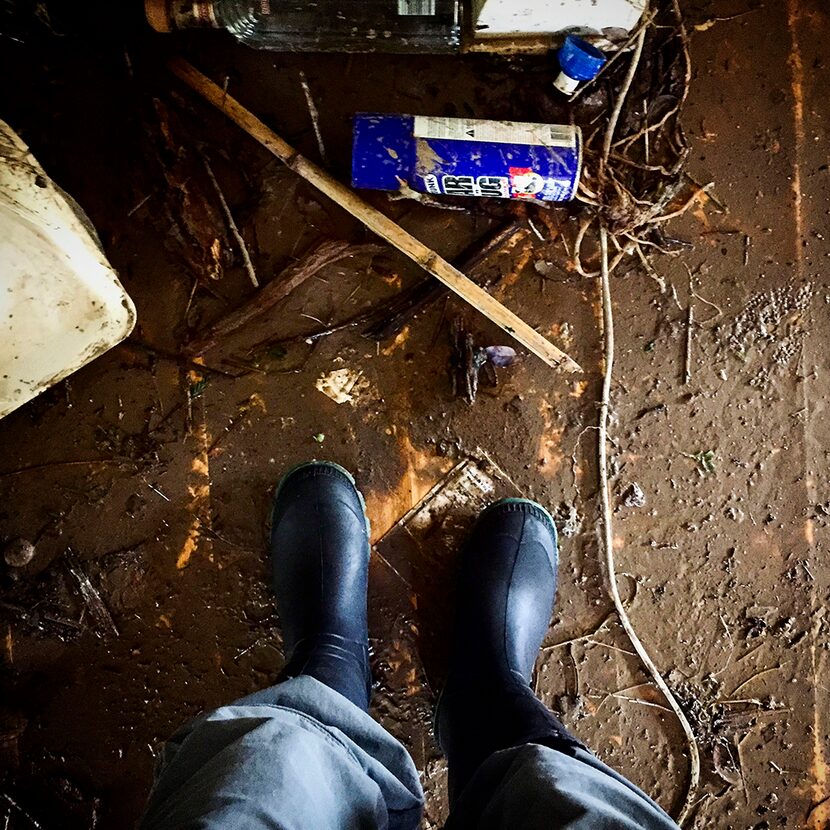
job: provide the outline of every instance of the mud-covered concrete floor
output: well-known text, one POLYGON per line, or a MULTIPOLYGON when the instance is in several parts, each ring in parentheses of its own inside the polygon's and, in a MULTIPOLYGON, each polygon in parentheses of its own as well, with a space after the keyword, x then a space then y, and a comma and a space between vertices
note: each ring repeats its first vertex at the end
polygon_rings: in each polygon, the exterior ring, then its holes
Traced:
MULTIPOLYGON (((10 828, 132 827, 143 805, 159 745, 184 718, 270 683, 284 660, 267 580, 265 533, 271 488, 287 466, 312 457, 330 458, 353 470, 367 497, 378 547, 371 572, 376 715, 412 749, 429 795, 426 826, 439 826, 446 813, 444 764, 428 730, 439 678, 457 532, 468 520, 478 497, 452 499, 439 516, 394 527, 449 471, 474 462, 504 490, 538 498, 562 520, 559 604, 538 669, 537 691, 598 754, 672 809, 684 791, 690 767, 683 736, 613 618, 597 561, 595 431, 601 360, 597 285, 554 266, 567 258, 557 234, 574 234, 566 208, 532 214, 544 237, 489 266, 504 277, 498 297, 586 367, 584 377, 563 376, 527 355, 471 406, 451 395, 448 322, 461 314, 483 345, 506 342, 496 329, 455 300, 440 301, 410 323, 397 339, 378 344, 350 328, 308 345, 298 335, 350 318, 423 278, 415 267, 392 255, 344 259, 307 282, 243 339, 286 341, 258 351, 252 371, 198 370, 176 357, 184 342, 252 292, 244 272, 231 255, 217 280, 207 280, 204 252, 170 238, 171 217, 183 203, 174 181, 202 142, 266 282, 320 240, 370 241, 359 225, 284 169, 164 73, 164 49, 183 52, 312 158, 318 154, 297 72, 303 68, 316 100, 333 171, 348 176, 348 115, 368 109, 543 121, 568 117, 549 90, 554 69, 544 59, 294 56, 255 53, 220 36, 145 37, 90 44, 69 40, 3 46, 2 116, 18 130, 50 173, 86 209, 139 312, 132 338, 0 423, 0 536, 33 540, 37 556, 20 574, 2 573, 3 692, 0 713, 0 815, 10 828), (119 632, 107 635, 85 607, 65 562, 68 549, 102 595, 119 632), (316 379, 340 367, 362 372, 363 389, 354 403, 336 404, 315 388, 316 379)), ((656 256, 654 266, 675 289, 664 294, 641 269, 620 270, 613 279, 618 346, 611 436, 617 568, 634 626, 690 713, 703 757, 696 827, 830 827, 828 486, 829 200, 826 10, 819 2, 771 4, 729 20, 748 6, 724 1, 689 7, 695 74, 684 120, 693 148, 687 169, 723 203, 702 202, 669 230, 694 245, 676 259, 656 256), (688 302, 695 305, 690 380, 683 384, 688 302), (636 482, 645 504, 626 507, 623 495, 636 482)), ((445 256, 453 257, 507 216, 506 206, 470 205, 468 211, 441 210, 369 196, 445 256)))

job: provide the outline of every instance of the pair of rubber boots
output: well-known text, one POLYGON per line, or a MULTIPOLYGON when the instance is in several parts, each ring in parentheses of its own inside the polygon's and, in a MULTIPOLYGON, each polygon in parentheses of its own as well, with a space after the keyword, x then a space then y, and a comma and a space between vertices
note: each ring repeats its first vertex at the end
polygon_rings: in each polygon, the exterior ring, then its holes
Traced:
MULTIPOLYGON (((538 651, 550 621, 556 587, 557 543, 555 524, 542 506, 524 499, 506 499, 487 508, 479 518, 464 551, 461 563, 448 678, 436 708, 436 735, 449 763, 451 799, 458 795, 480 765, 495 751, 532 742, 562 747, 574 742, 559 722, 534 695, 529 685, 538 651)), ((369 661, 367 614, 368 565, 370 553, 369 530, 364 501, 349 473, 334 463, 314 462, 294 468, 280 483, 274 502, 271 535, 273 580, 288 660, 282 678, 308 674, 341 694, 363 710, 368 710, 372 682, 369 661)))

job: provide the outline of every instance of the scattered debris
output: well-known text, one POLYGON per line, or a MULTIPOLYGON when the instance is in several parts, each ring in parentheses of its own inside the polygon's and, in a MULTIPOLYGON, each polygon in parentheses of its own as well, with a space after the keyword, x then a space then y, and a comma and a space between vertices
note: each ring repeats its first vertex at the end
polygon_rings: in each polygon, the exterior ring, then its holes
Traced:
POLYGON ((741 508, 735 505, 731 505, 724 509, 724 516, 728 519, 739 523, 745 520, 745 513, 741 508))
POLYGON ((203 285, 220 278, 228 261, 229 243, 225 233, 223 218, 211 195, 212 187, 207 179, 205 169, 189 144, 181 138, 188 133, 178 115, 159 99, 153 99, 157 129, 151 132, 156 163, 161 170, 166 185, 157 188, 165 197, 158 212, 160 221, 164 223, 164 238, 186 262, 194 277, 203 285))
POLYGON ((453 394, 462 397, 471 405, 476 400, 479 384, 479 374, 483 367, 489 384, 494 387, 499 385, 495 367, 508 367, 514 363, 517 356, 515 350, 508 346, 494 346, 482 347, 475 344, 473 334, 464 327, 464 322, 459 318, 455 318, 452 325, 453 349, 451 360, 453 368, 452 376, 453 394))
POLYGON ((190 401, 195 400, 201 396, 205 390, 208 384, 208 380, 205 378, 200 378, 190 383, 188 387, 188 396, 190 401))
POLYGON ((257 409, 264 415, 266 411, 265 402, 260 394, 256 392, 250 395, 246 400, 239 404, 237 413, 231 418, 225 427, 214 440, 207 450, 208 457, 213 457, 222 451, 221 443, 227 436, 241 425, 246 416, 250 413, 252 409, 257 409))
POLYGON ((713 473, 717 470, 714 463, 715 455, 714 451, 710 449, 710 450, 701 451, 692 455, 686 455, 698 463, 702 471, 707 474, 713 473))
POLYGON ((236 242, 240 252, 245 270, 254 288, 259 288, 259 281, 245 241, 234 219, 224 194, 215 175, 205 152, 200 150, 201 158, 210 182, 216 194, 229 228, 236 242))
POLYGON ((640 420, 649 415, 654 414, 664 414, 668 412, 668 407, 664 402, 656 405, 645 408, 639 411, 633 420, 640 420))
POLYGON ((638 483, 633 482, 622 492, 622 504, 626 507, 639 508, 644 506, 646 502, 646 497, 644 492, 638 483))
POLYGON ((4 559, 7 565, 14 568, 21 568, 29 564, 37 553, 34 544, 26 539, 18 537, 12 539, 5 544, 3 548, 3 553, 4 559))
MULTIPOLYGON (((0 763, 7 762, 9 758, 17 758, 19 751, 19 742, 28 726, 30 720, 19 711, 7 704, 0 707, 0 763)), ((10 827, 7 821, 5 828, 10 827)))
POLYGON ((692 726, 701 750, 710 758, 713 770, 723 781, 731 786, 744 786, 739 749, 741 741, 763 718, 773 716, 782 710, 781 704, 773 697, 759 698, 754 697, 734 699, 737 692, 750 681, 745 681, 729 694, 725 695, 721 681, 715 675, 707 675, 697 682, 686 679, 678 670, 672 670, 668 679, 692 726))
POLYGON ((554 515, 555 522, 558 530, 561 535, 567 538, 571 538, 577 535, 582 531, 583 525, 583 517, 578 511, 573 502, 568 502, 562 501, 558 507, 554 515))
POLYGON ((362 222, 368 229, 387 241, 518 341, 548 365, 569 372, 581 372, 581 366, 439 255, 436 251, 415 238, 402 227, 300 154, 221 88, 182 58, 174 58, 167 62, 172 72, 196 92, 230 118, 292 170, 362 222))
POLYGON ((111 552, 87 563, 87 573, 97 582, 99 594, 106 599, 108 609, 114 613, 125 614, 139 607, 142 601, 145 587, 144 581, 149 567, 149 558, 140 545, 135 547, 111 552))
POLYGON ((84 572, 72 551, 67 549, 63 557, 66 567, 77 583, 82 597, 96 625, 96 634, 103 637, 110 636, 119 637, 119 632, 109 611, 96 588, 92 584, 84 572))
POLYGON ((369 389, 369 382, 362 372, 349 368, 340 368, 323 375, 315 383, 316 388, 338 404, 347 403, 355 405, 361 395, 369 389))
POLYGON ((319 444, 322 444, 325 440, 325 434, 321 432, 317 433, 312 436, 313 440, 319 444))

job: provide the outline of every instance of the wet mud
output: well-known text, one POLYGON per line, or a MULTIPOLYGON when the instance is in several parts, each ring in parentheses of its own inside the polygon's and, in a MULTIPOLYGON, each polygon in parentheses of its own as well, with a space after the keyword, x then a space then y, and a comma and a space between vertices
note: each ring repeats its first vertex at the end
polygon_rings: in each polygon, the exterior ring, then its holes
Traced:
MULTIPOLYGON (((216 34, 165 39, 142 35, 93 45, 71 40, 11 44, 0 56, 6 76, 28 80, 3 88, 3 113, 52 176, 89 214, 139 313, 136 331, 126 342, 0 422, 0 537, 33 543, 30 562, 1 564, 0 812, 12 827, 114 828, 132 827, 140 814, 160 745, 182 720, 274 681, 284 658, 268 580, 266 529, 272 488, 285 468, 312 457, 329 458, 353 470, 367 498, 376 546, 371 573, 374 713, 413 753, 429 797, 424 827, 439 827, 446 816, 446 766, 431 735, 431 714, 446 664, 442 638, 451 615, 454 556, 476 509, 494 497, 518 493, 541 501, 557 516, 561 546, 557 609, 537 667, 535 690, 589 746, 671 810, 683 794, 689 763, 682 734, 614 618, 598 560, 595 443, 602 357, 597 285, 571 272, 563 243, 577 231, 573 207, 529 213, 539 234, 492 265, 498 298, 586 367, 582 377, 560 375, 526 353, 479 386, 474 404, 453 395, 453 321, 460 318, 480 346, 510 345, 498 330, 455 299, 440 299, 380 344, 349 326, 308 342, 306 337, 380 306, 424 277, 394 252, 350 258, 327 265, 222 348, 222 361, 193 361, 184 346, 253 293, 201 165, 198 148, 207 153, 264 285, 325 239, 374 242, 360 226, 198 102, 163 70, 164 50, 183 52, 312 159, 317 147, 298 73, 306 73, 333 172, 348 179, 351 112, 386 111, 568 123, 567 112, 551 88, 555 67, 545 58, 293 56, 256 53, 216 34), (335 378, 357 379, 338 403, 329 393, 335 378)), ((652 259, 667 291, 633 263, 613 276, 617 345, 610 446, 618 580, 633 623, 693 723, 703 762, 694 827, 823 829, 830 821, 828 504, 828 211, 826 10, 817 3, 771 4, 730 20, 737 8, 718 2, 689 7, 695 72, 684 121, 693 149, 687 168, 725 207, 704 203, 669 225, 669 233, 692 244, 678 256, 652 259)), ((366 197, 450 259, 514 215, 509 206, 484 202, 450 211, 371 193, 366 197)))

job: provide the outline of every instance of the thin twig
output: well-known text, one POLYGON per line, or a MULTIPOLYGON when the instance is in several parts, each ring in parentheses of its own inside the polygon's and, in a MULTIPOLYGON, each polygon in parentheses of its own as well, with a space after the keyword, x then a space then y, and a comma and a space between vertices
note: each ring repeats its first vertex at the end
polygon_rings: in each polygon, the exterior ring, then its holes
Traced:
POLYGON ((135 467, 135 463, 127 459, 116 458, 114 459, 104 459, 46 462, 6 471, 0 471, 0 478, 48 469, 63 467, 86 466, 102 466, 127 464, 135 467))
POLYGON ((701 187, 679 208, 669 213, 653 217, 647 220, 650 223, 657 223, 667 221, 671 219, 676 218, 684 214, 695 202, 701 194, 708 194, 708 191, 714 186, 714 182, 710 182, 701 187))
POLYGON ((6 792, 2 792, 0 795, 9 805, 28 821, 35 830, 42 830, 42 825, 38 822, 6 792))
POLYGON ((708 318, 704 321, 700 321, 703 323, 708 323, 713 321, 723 315, 723 309, 716 304, 708 300, 700 294, 692 287, 690 295, 712 308, 716 312, 713 316, 708 318))
POLYGON ((659 709, 663 711, 671 713, 672 710, 660 704, 659 704, 639 698, 630 697, 617 693, 612 693, 608 696, 628 702, 634 703, 659 709))
POLYGON ((667 286, 665 278, 658 274, 643 252, 640 243, 638 242, 635 249, 640 260, 648 276, 658 284, 661 293, 664 294, 667 292, 667 286))
MULTIPOLYGON (((721 213, 725 214, 729 213, 728 207, 720 200, 709 191, 704 191, 708 201, 712 203, 721 213)), ((702 190, 704 186, 687 172, 683 171, 683 178, 702 190)))
POLYGON ((150 489, 158 495, 165 501, 170 502, 171 500, 165 493, 158 488, 146 481, 143 483, 147 484, 148 488, 150 489))
POLYGON ((617 583, 613 542, 613 525, 608 477, 607 444, 608 420, 614 357, 614 329, 610 287, 608 252, 608 234, 605 225, 600 225, 601 266, 600 280, 603 314, 603 336, 604 372, 598 422, 598 460, 602 539, 605 557, 605 570, 606 586, 615 606, 620 622, 635 650, 680 723, 686 738, 690 757, 690 770, 688 786, 682 800, 678 821, 681 825, 691 812, 693 800, 700 782, 700 754, 692 727, 674 695, 637 634, 622 601, 617 583))
MULTIPOLYGON (((607 227, 600 220, 600 287, 603 315, 603 346, 604 366, 602 390, 598 419, 598 460, 602 539, 605 557, 605 577, 607 590, 613 602, 622 626, 638 655, 677 718, 685 735, 689 751, 690 771, 688 785, 682 799, 678 820, 681 824, 689 816, 700 779, 700 754, 692 727, 681 707, 635 630, 623 603, 617 582, 613 541, 613 524, 608 476, 607 444, 608 440, 608 424, 614 360, 614 325, 611 295, 607 227)), ((638 66, 642 54, 646 31, 645 26, 640 32, 627 74, 606 129, 600 166, 599 187, 601 194, 604 189, 604 173, 612 145, 617 122, 638 66)))
POLYGON ((527 222, 533 232, 537 237, 540 241, 545 242, 545 238, 533 222, 530 217, 527 217, 527 222))
POLYGON ((300 82, 306 101, 313 128, 317 142, 321 160, 326 167, 330 166, 323 140, 319 120, 319 112, 313 99, 307 79, 304 71, 300 69, 299 74, 300 82))
POLYGON ((688 44, 688 38, 678 0, 672 0, 672 7, 678 22, 677 34, 680 39, 685 66, 685 80, 682 94, 675 104, 655 123, 647 126, 638 132, 618 141, 615 146, 621 145, 626 147, 630 146, 642 136, 662 128, 672 116, 676 115, 684 104, 689 92, 691 81, 691 62, 688 44))
POLYGON ((605 627, 612 619, 612 615, 608 614, 592 631, 566 640, 543 647, 541 650, 544 653, 560 648, 590 639, 603 631, 605 627))
POLYGON ((619 652, 628 655, 633 656, 637 656, 634 652, 600 641, 592 639, 587 639, 586 642, 591 645, 595 645, 619 652))
POLYGON ((601 184, 603 180, 606 166, 610 153, 614 134, 621 111, 639 64, 648 27, 643 26, 639 33, 630 65, 623 84, 620 89, 614 109, 609 119, 604 138, 602 155, 598 175, 601 184))
POLYGON ((254 287, 258 288, 259 284, 255 269, 243 237, 235 221, 223 192, 215 176, 206 154, 200 150, 200 154, 207 174, 216 194, 230 230, 238 245, 245 269, 254 287))
POLYGON ((685 352, 683 381, 684 385, 690 384, 691 379, 692 350, 693 342, 694 314, 694 307, 690 296, 687 310, 685 352))
POLYGON ((757 672, 746 680, 742 682, 731 692, 730 697, 733 697, 746 687, 748 685, 755 680, 770 673, 776 672, 782 670, 788 663, 783 663, 757 672))
POLYGON ((139 201, 127 214, 128 218, 138 211, 142 206, 148 202, 150 198, 155 194, 152 191, 139 201))

